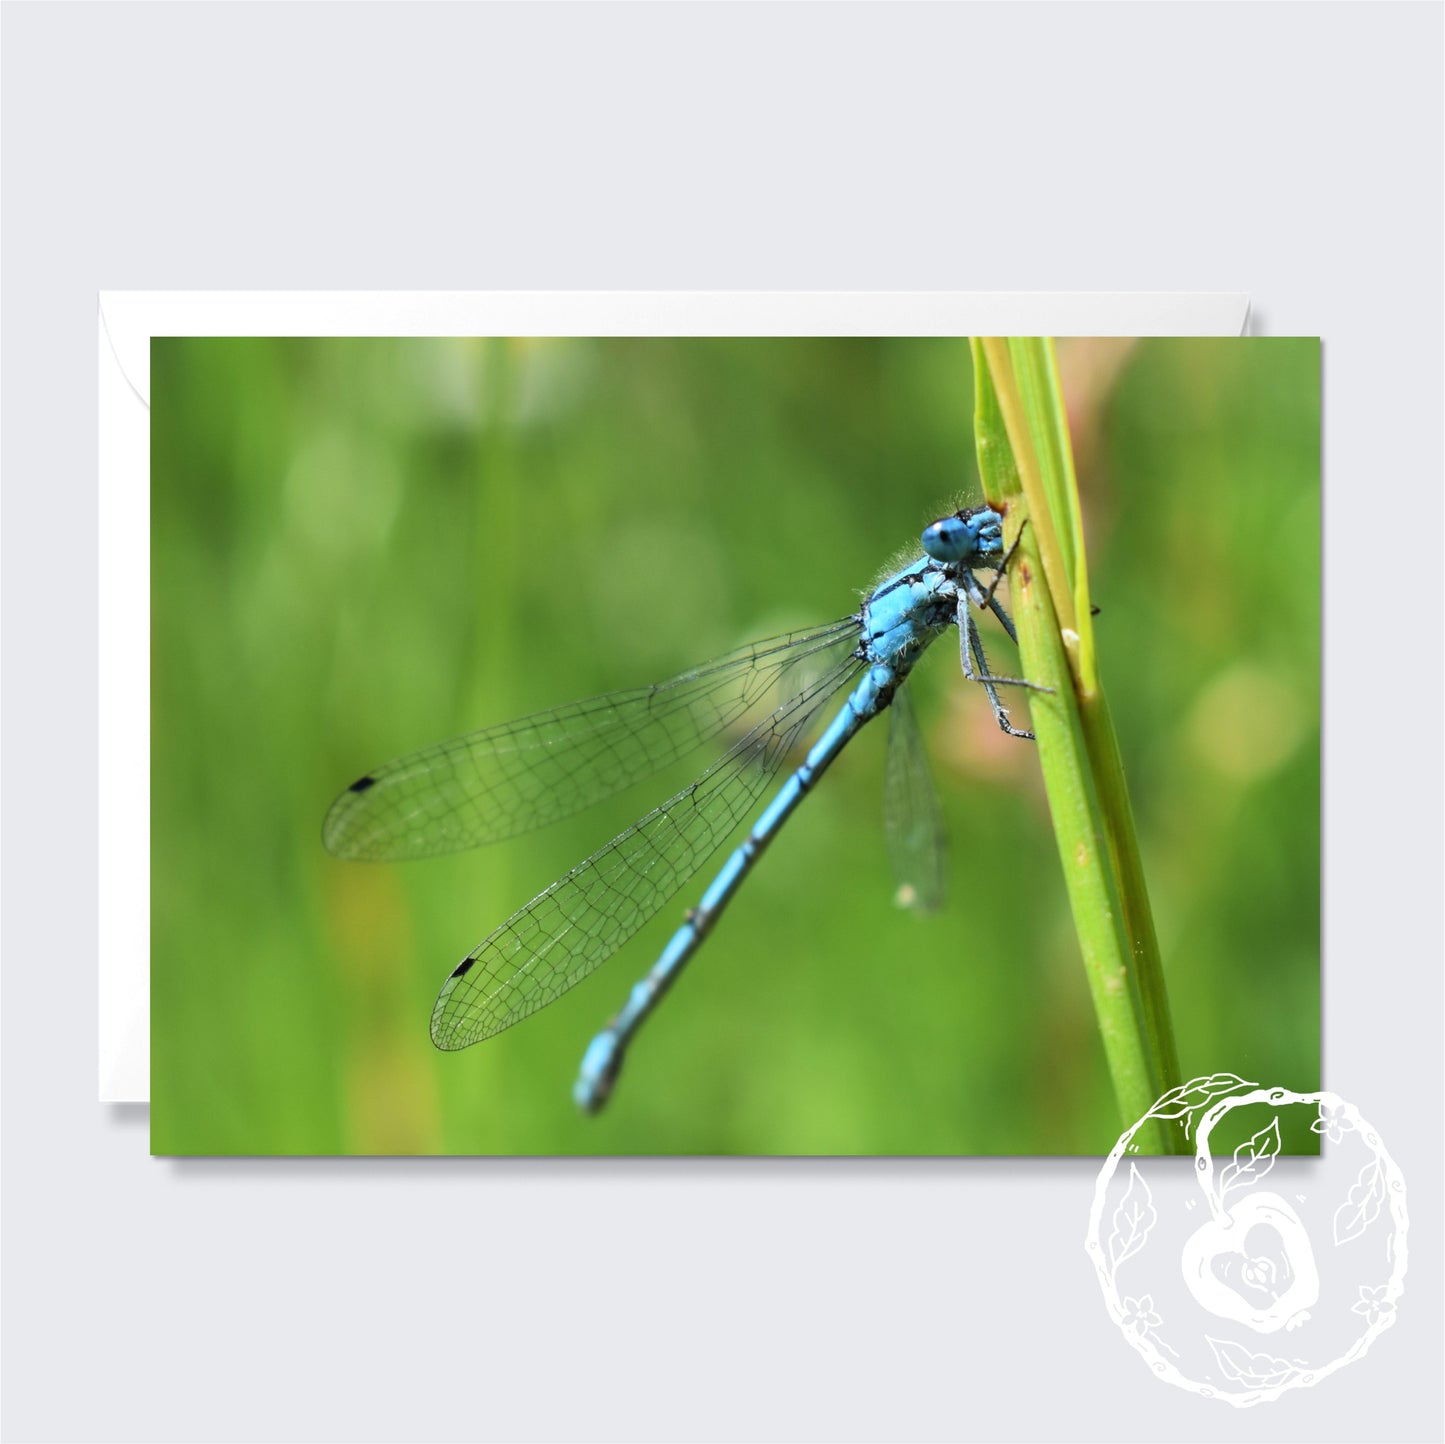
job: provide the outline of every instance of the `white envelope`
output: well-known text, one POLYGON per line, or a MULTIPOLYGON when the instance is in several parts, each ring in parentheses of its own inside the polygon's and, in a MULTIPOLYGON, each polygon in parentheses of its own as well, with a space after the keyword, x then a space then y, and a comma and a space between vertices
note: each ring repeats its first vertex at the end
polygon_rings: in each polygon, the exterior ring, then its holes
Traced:
POLYGON ((655 335, 920 335, 1232 336, 1242 334, 1248 315, 1247 294, 1087 293, 583 293, 106 292, 101 295, 98 327, 100 576, 100 844, 99 1095, 102 1102, 147 1102, 149 1097, 149 446, 150 338, 155 335, 558 336, 655 335))

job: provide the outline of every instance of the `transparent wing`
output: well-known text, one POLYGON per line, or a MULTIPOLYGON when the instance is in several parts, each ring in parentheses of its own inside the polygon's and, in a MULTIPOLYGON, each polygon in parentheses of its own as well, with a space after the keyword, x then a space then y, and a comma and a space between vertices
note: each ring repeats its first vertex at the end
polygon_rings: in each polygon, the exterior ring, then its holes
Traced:
POLYGON ((816 658, 830 656, 841 640, 856 641, 857 619, 848 619, 754 643, 658 684, 594 697, 423 748, 367 773, 334 801, 323 826, 323 843, 337 857, 364 860, 412 860, 462 850, 518 835, 566 817, 658 771, 776 701, 775 687, 816 658))
POLYGON ((891 706, 884 784, 884 818, 886 843, 897 886, 896 898, 899 904, 923 913, 935 912, 942 904, 945 890, 945 857, 946 841, 942 816, 928 766, 926 749, 913 708, 911 689, 905 684, 896 691, 891 706))
POLYGON ((458 1049, 494 1035, 550 1003, 593 971, 649 921, 704 864, 763 793, 772 777, 827 700, 860 672, 864 664, 852 655, 852 634, 834 640, 832 662, 787 702, 751 730, 698 779, 624 831, 514 914, 465 958, 443 985, 432 1013, 431 1035, 438 1048, 458 1049))

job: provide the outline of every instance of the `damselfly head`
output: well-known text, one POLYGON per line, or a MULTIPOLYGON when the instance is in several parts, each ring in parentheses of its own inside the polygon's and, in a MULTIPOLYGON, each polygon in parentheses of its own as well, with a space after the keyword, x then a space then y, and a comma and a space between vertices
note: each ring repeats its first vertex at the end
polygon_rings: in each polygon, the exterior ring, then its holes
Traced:
POLYGON ((925 552, 936 561, 969 565, 987 565, 1002 554, 1002 516, 990 506, 982 505, 964 509, 932 523, 924 530, 921 540, 925 552))

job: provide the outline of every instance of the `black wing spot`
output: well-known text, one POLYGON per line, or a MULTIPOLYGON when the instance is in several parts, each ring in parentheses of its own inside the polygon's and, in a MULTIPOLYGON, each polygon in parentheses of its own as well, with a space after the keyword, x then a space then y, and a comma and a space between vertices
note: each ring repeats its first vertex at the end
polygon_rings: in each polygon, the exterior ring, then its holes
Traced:
POLYGON ((375 785, 377 779, 371 775, 367 775, 362 777, 352 784, 348 790, 353 793, 363 793, 375 785))
POLYGON ((474 957, 470 956, 466 958, 456 967, 451 975, 454 978, 459 978, 465 975, 469 971, 476 961, 474 957))

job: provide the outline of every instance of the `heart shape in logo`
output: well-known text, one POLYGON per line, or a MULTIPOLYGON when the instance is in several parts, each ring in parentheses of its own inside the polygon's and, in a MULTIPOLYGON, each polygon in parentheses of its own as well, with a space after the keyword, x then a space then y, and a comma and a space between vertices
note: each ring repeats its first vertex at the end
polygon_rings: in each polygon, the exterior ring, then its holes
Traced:
POLYGON ((1266 1333, 1301 1325, 1319 1298, 1319 1278, 1309 1237, 1298 1215, 1281 1196, 1261 1191, 1244 1198, 1221 1217, 1211 1218, 1187 1240, 1181 1254, 1181 1266, 1186 1284, 1195 1300, 1210 1313, 1266 1333))

